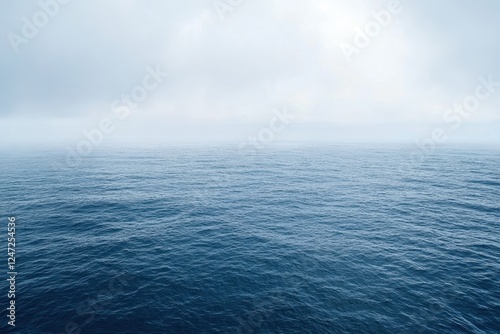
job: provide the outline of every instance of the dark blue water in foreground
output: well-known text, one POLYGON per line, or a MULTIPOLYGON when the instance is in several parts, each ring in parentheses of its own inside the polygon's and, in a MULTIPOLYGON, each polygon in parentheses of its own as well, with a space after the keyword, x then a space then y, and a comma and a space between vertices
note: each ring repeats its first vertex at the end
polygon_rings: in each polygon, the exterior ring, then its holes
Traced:
MULTIPOLYGON (((275 148, 245 156, 228 147, 96 151, 77 168, 66 168, 61 152, 1 152, 0 172, 2 225, 2 277, 6 278, 6 236, 7 215, 17 216, 17 333, 268 333, 500 333, 500 150, 476 148, 441 148, 421 163, 408 164, 410 151, 405 147, 320 146, 303 148, 275 148)), ((7 282, 2 279, 0 304, 3 310, 0 331, 6 332, 7 282)))

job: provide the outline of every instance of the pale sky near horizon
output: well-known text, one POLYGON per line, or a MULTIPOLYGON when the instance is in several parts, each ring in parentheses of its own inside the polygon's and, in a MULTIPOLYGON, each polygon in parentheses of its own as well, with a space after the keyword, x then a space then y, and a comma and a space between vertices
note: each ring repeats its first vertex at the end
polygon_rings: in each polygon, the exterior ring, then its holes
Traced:
MULTIPOLYGON (((36 1, 0 1, 0 74, 0 143, 5 145, 51 143, 73 144, 82 137, 82 131, 97 128, 101 119, 111 117, 115 130, 104 138, 105 143, 126 142, 165 143, 179 141, 243 141, 268 126, 277 108, 285 108, 294 115, 294 120, 276 135, 276 140, 367 141, 412 141, 426 139, 435 128, 443 128, 451 142, 500 142, 500 86, 455 128, 443 118, 449 109, 475 93, 482 77, 500 81, 500 44, 496 35, 500 30, 500 2, 492 0, 467 1, 400 0, 402 11, 393 15, 387 25, 348 61, 340 48, 341 43, 354 44, 357 28, 364 29, 374 20, 373 13, 388 9, 389 1, 349 0, 195 0, 191 1, 129 0, 92 1, 72 0, 55 11, 33 37, 23 37, 23 26, 42 10, 40 3, 51 3, 51 0, 36 1), (170 73, 147 96, 126 119, 119 119, 111 104, 143 83, 149 66, 170 73), (12 33, 24 39, 16 53, 12 45, 12 33), (214 3, 229 10, 221 18, 214 3)), ((459 114, 449 112, 448 119, 459 114)))

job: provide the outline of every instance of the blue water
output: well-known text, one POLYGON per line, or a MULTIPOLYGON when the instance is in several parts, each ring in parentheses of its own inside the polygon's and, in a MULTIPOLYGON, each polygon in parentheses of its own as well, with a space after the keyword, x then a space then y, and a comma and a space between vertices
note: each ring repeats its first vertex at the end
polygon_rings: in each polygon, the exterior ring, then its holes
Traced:
MULTIPOLYGON (((475 147, 442 147, 423 161, 409 163, 410 147, 340 146, 276 147, 246 155, 229 146, 149 149, 101 149, 84 158, 79 167, 66 168, 63 151, 2 151, 0 169, 0 211, 3 216, 1 244, 5 251, 7 215, 17 216, 17 304, 16 333, 375 333, 500 333, 500 149, 475 147)), ((0 331, 7 332, 7 282, 3 279, 0 301, 3 309, 0 331)), ((6 265, 6 253, 0 261, 6 265)))

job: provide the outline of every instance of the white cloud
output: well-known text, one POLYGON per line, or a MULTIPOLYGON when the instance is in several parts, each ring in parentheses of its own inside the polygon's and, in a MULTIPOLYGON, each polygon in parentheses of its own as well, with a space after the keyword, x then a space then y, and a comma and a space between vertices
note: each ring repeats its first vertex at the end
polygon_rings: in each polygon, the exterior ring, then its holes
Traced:
MULTIPOLYGON (((218 133, 227 132, 221 138, 243 135, 234 130, 234 126, 266 121, 274 108, 285 105, 296 110, 298 116, 295 126, 311 129, 311 124, 336 126, 373 127, 375 136, 377 127, 404 124, 405 129, 420 128, 426 123, 439 122, 446 109, 473 92, 479 75, 492 74, 500 79, 500 69, 495 61, 484 61, 486 54, 498 54, 496 46, 484 36, 498 26, 497 22, 485 13, 498 9, 499 5, 483 3, 462 9, 449 0, 437 5, 432 1, 403 2, 405 9, 349 64, 339 48, 340 43, 352 41, 358 27, 362 27, 373 18, 371 13, 385 8, 386 2, 323 0, 262 0, 242 3, 221 22, 209 1, 167 3, 157 1, 74 2, 52 20, 49 26, 17 56, 9 49, 2 49, 2 72, 8 74, 1 79, 0 130, 36 114, 44 123, 26 122, 19 135, 28 141, 38 139, 40 131, 51 131, 50 138, 65 140, 72 136, 61 130, 64 119, 69 124, 90 124, 101 115, 108 113, 110 103, 132 89, 142 78, 145 66, 159 64, 171 73, 165 84, 151 94, 135 115, 135 119, 122 127, 123 136, 133 135, 140 139, 149 127, 155 138, 162 138, 162 127, 183 126, 186 130, 217 125, 218 133), (465 16, 462 20, 447 20, 446 13, 465 16), (465 24, 476 33, 469 36, 460 27, 465 24), (463 49, 468 43, 477 49, 463 49), (469 15, 472 9, 478 15, 469 15), (432 13, 442 11, 441 16, 432 13), (467 50, 462 54, 455 50, 467 50)), ((470 122, 500 122, 499 97, 491 97, 470 122)), ((3 34, 20 28, 21 21, 10 18, 2 29, 3 34)), ((11 8, 18 16, 23 12, 20 8, 11 8)), ((394 139, 402 137, 394 129, 394 139)), ((194 129, 191 137, 201 136, 194 129)))

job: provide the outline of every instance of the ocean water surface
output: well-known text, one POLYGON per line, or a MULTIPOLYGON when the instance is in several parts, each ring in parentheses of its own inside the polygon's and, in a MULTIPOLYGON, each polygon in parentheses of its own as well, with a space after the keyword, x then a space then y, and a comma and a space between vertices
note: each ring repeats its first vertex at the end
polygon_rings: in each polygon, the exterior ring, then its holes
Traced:
MULTIPOLYGON (((245 155, 229 146, 134 149, 101 149, 84 158, 79 166, 66 166, 64 151, 2 151, 0 169, 0 208, 3 215, 1 243, 5 251, 7 216, 17 217, 16 242, 17 261, 16 328, 10 330, 4 313, 0 332, 33 333, 320 333, 500 333, 500 149, 443 147, 419 163, 410 159, 410 147, 335 145, 331 146, 277 147, 245 155)), ((3 280, 0 303, 7 308, 7 282, 3 280)), ((1 261, 7 266, 6 253, 1 261)))

